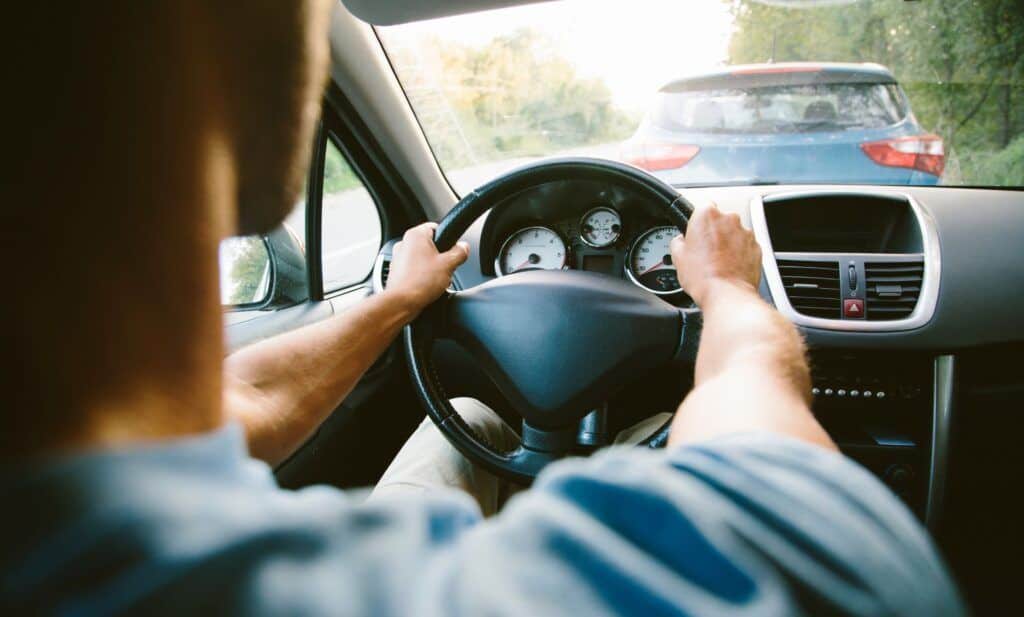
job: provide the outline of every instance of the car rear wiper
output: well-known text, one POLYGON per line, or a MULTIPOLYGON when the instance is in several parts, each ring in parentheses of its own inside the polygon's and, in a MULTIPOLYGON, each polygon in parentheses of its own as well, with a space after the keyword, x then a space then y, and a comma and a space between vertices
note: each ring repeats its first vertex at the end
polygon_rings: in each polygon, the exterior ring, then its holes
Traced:
POLYGON ((745 186, 777 185, 781 182, 776 180, 756 178, 749 178, 744 179, 721 181, 693 182, 694 183, 676 183, 671 186, 677 188, 701 188, 712 187, 745 186))
POLYGON ((844 130, 855 126, 859 126, 860 123, 851 121, 844 121, 832 119, 818 119, 820 120, 797 121, 790 123, 790 127, 798 131, 803 132, 816 130, 822 128, 840 128, 844 130))

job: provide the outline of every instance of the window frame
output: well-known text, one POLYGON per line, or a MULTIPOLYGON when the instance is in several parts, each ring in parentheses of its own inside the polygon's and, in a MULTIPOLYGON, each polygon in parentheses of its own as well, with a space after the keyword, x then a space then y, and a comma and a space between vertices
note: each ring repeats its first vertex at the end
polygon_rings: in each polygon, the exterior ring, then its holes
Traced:
POLYGON ((336 131, 322 123, 319 131, 316 150, 317 162, 317 182, 315 198, 314 213, 307 207, 307 250, 315 263, 310 263, 310 291, 320 290, 320 299, 332 297, 358 287, 365 286, 372 276, 372 261, 367 273, 362 279, 330 289, 325 288, 323 273, 323 218, 324 214, 323 201, 324 169, 326 165, 326 153, 329 144, 333 145, 367 192, 374 205, 380 227, 381 240, 377 247, 378 252, 389 236, 389 227, 381 196, 362 170, 354 163, 352 154, 336 131), (314 214, 316 219, 316 248, 315 257, 308 247, 313 239, 311 235, 310 214, 314 214))
POLYGON ((317 133, 308 183, 306 230, 306 243, 310 297, 312 301, 323 301, 369 285, 372 278, 372 267, 363 280, 331 290, 324 289, 322 252, 323 180, 327 140, 332 142, 368 192, 376 207, 381 228, 381 246, 402 230, 426 220, 423 209, 412 190, 397 171, 352 104, 333 81, 325 93, 322 117, 317 133))

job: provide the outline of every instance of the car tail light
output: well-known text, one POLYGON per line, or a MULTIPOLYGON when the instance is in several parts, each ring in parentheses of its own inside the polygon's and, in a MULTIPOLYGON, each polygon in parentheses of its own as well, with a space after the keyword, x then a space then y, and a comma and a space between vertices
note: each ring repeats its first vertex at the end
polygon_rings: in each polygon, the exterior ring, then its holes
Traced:
POLYGON ((938 176, 943 173, 945 161, 943 140, 937 135, 929 134, 924 135, 883 140, 863 143, 861 147, 865 154, 876 163, 886 166, 915 169, 938 176))
POLYGON ((699 146, 688 144, 647 143, 633 145, 624 153, 623 160, 628 163, 649 171, 658 171, 678 168, 684 166, 698 154, 700 150, 699 146))

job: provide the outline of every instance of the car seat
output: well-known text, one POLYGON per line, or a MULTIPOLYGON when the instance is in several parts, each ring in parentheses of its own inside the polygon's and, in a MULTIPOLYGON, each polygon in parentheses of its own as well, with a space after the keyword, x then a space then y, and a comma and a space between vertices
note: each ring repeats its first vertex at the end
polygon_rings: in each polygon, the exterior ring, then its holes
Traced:
POLYGON ((838 116, 837 111, 833 103, 827 100, 816 100, 807 105, 804 111, 803 118, 806 121, 836 120, 838 116))
POLYGON ((695 129, 702 130, 712 130, 724 128, 724 114, 721 105, 715 101, 701 101, 695 106, 692 118, 691 126, 695 129))

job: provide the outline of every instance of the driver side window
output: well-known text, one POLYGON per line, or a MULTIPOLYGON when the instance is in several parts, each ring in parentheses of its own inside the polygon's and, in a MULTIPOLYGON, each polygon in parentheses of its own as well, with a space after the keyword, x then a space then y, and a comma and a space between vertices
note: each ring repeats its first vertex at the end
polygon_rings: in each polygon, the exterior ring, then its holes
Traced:
POLYGON ((382 241, 382 229, 381 218, 376 201, 334 142, 329 139, 326 144, 323 173, 322 212, 321 231, 323 292, 329 293, 366 280, 371 271, 382 241))

